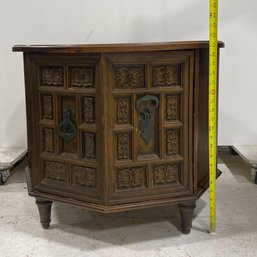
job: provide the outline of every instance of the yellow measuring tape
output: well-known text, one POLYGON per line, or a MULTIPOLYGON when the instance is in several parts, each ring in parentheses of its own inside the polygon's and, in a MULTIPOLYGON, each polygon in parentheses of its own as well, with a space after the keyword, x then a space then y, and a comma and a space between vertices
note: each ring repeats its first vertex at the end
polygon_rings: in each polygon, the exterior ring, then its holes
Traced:
POLYGON ((215 232, 216 230, 216 168, 217 164, 216 160, 217 148, 216 150, 217 136, 217 104, 217 67, 218 43, 217 39, 218 29, 218 0, 210 0, 210 4, 209 39, 209 178, 210 200, 210 233, 215 232))

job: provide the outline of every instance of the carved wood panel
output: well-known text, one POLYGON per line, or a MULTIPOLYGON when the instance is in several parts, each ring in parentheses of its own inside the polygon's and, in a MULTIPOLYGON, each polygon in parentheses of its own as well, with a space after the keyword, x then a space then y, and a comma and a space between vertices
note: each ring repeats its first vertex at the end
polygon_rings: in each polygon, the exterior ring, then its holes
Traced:
POLYGON ((152 86, 155 87, 177 86, 179 86, 181 83, 181 69, 179 64, 174 64, 172 65, 157 65, 152 67, 152 86))
POLYGON ((65 164, 59 162, 53 161, 44 161, 44 178, 52 180, 64 182, 68 182, 68 177, 67 168, 65 164))
POLYGON ((166 120, 170 122, 179 120, 180 118, 181 108, 180 104, 180 100, 181 94, 173 94, 171 95, 167 95, 166 98, 166 120))
POLYGON ((41 96, 42 112, 42 118, 44 119, 48 119, 52 120, 53 118, 53 100, 52 95, 45 94, 41 96))
POLYGON ((173 163, 169 164, 155 165, 153 168, 152 174, 153 182, 153 186, 166 185, 174 183, 180 183, 179 179, 180 169, 180 165, 176 163, 177 164, 171 164, 173 163))
POLYGON ((116 123, 119 124, 124 124, 131 123, 131 104, 130 97, 117 97, 116 100, 116 123))
POLYGON ((83 139, 84 147, 84 155, 83 153, 84 158, 91 159, 95 159, 96 157, 96 137, 95 133, 90 132, 86 132, 85 134, 84 132, 84 141, 83 139))
POLYGON ((94 67, 70 67, 70 83, 69 87, 86 88, 93 88, 94 86, 94 73, 95 75, 94 67))
POLYGON ((73 166, 72 173, 72 185, 75 186, 81 186, 87 188, 96 189, 97 185, 96 173, 96 169, 95 168, 80 166, 73 166))
POLYGON ((82 115, 83 123, 90 123, 90 124, 95 122, 95 98, 91 96, 86 96, 82 98, 82 115))
POLYGON ((44 146, 44 151, 52 153, 55 151, 54 148, 55 147, 54 140, 54 129, 50 128, 44 128, 43 130, 44 146))
POLYGON ((146 85, 144 85, 145 81, 145 69, 144 65, 120 65, 115 67, 115 74, 116 88, 142 88, 146 85))
POLYGON ((179 148, 180 150, 180 130, 178 129, 169 129, 167 130, 166 131, 166 152, 167 156, 172 156, 176 155, 180 153, 179 148))
POLYGON ((131 137, 130 133, 118 133, 116 137, 117 147, 116 145, 117 153, 117 159, 120 160, 126 160, 131 159, 131 137))
POLYGON ((61 67, 41 67, 41 85, 44 86, 63 86, 63 68, 61 67))
POLYGON ((145 168, 143 167, 135 167, 133 168, 129 168, 119 169, 116 171, 117 175, 117 189, 120 190, 125 189, 144 188, 146 187, 146 177, 145 168))

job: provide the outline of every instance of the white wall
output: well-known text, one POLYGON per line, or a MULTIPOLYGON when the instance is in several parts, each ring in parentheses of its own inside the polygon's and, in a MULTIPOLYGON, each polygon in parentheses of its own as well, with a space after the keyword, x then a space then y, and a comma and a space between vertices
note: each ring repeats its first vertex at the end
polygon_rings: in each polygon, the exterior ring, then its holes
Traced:
POLYGON ((241 144, 251 145, 252 144, 257 144, 257 17, 256 13, 257 9, 257 1, 253 0, 246 0, 242 1, 238 0, 231 1, 231 0, 220 1, 220 20, 219 33, 220 39, 224 40, 226 44, 226 48, 222 52, 221 58, 220 81, 220 93, 219 124, 219 143, 224 145, 241 144))
MULTIPOLYGON (((12 53, 11 48, 14 44, 56 44, 132 42, 191 40, 208 40, 208 0, 188 0, 184 1, 170 0, 89 0, 75 0, 71 1, 65 0, 26 0, 20 1, 8 0, 0 0, 0 136, 0 148, 26 146, 26 133, 23 64, 21 53, 12 53)), ((226 48, 221 51, 220 78, 220 89, 219 144, 226 145, 235 144, 257 144, 257 119, 255 113, 257 109, 257 86, 255 82, 257 77, 257 60, 256 56, 257 34, 257 16, 253 14, 257 9, 257 2, 253 0, 220 1, 220 8, 219 39, 226 42, 226 48)))

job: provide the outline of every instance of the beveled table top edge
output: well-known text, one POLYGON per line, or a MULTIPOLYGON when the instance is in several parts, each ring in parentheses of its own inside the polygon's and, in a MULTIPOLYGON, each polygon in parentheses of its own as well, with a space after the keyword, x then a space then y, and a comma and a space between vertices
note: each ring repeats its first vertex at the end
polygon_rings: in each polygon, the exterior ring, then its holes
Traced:
MULTIPOLYGON (((105 53, 116 52, 123 52, 156 51, 181 50, 208 48, 209 46, 209 41, 177 41, 173 42, 157 42, 149 43, 151 42, 141 43, 122 43, 116 44, 118 43, 112 44, 63 44, 57 45, 59 44, 53 45, 16 45, 11 49, 16 52, 39 52, 62 53, 100 53, 107 52, 105 53)), ((225 45, 222 41, 218 41, 218 47, 221 48, 225 46, 225 45)))

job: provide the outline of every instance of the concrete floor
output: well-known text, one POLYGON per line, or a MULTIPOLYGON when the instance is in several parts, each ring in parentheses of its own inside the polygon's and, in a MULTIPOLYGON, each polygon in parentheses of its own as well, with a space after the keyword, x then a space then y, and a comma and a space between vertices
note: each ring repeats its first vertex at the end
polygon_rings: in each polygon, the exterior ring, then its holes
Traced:
POLYGON ((28 196, 24 172, 26 161, 22 162, 12 173, 12 175, 5 185, 0 187, 0 257, 70 257, 81 256, 122 257, 126 256, 133 257, 167 257, 171 256, 178 257, 207 257, 211 256, 222 257, 235 257, 239 256, 248 257, 257 257, 257 186, 253 182, 250 175, 251 168, 239 157, 224 152, 220 155, 219 166, 223 173, 217 182, 217 234, 208 234, 209 222, 208 193, 207 191, 197 203, 191 234, 187 235, 182 234, 177 228, 180 221, 176 206, 171 206, 128 212, 107 216, 102 215, 61 203, 54 203, 52 213, 52 222, 49 230, 43 230, 39 222, 39 218, 34 199, 28 196))

